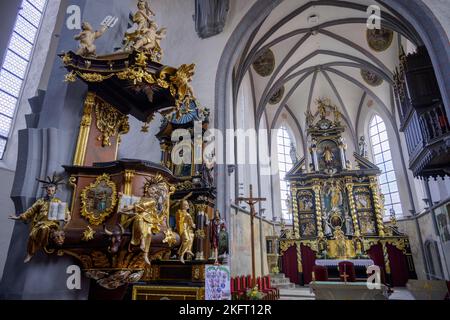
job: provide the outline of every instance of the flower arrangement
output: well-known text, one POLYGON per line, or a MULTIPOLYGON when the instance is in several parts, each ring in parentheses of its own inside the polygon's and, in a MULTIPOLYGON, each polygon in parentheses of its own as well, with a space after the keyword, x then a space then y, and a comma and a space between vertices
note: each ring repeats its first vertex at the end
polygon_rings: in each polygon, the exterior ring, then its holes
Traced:
POLYGON ((263 293, 259 291, 257 286, 253 287, 255 288, 249 289, 247 290, 246 295, 248 300, 262 300, 264 296, 264 294, 263 293))

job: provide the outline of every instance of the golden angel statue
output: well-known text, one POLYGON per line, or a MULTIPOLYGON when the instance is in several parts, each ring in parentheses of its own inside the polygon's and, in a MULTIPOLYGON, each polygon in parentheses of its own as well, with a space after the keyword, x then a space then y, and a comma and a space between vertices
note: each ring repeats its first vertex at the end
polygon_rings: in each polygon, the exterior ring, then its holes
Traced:
POLYGON ((184 258, 186 254, 190 255, 192 257, 196 256, 192 252, 193 243, 194 239, 194 233, 195 225, 193 221, 192 217, 189 212, 189 204, 187 200, 181 200, 181 208, 177 212, 177 223, 178 231, 180 235, 181 239, 181 243, 180 247, 178 251, 179 258, 182 263, 184 263, 184 258))
POLYGON ((36 179, 43 184, 46 194, 43 198, 38 199, 31 207, 19 216, 10 216, 10 219, 30 222, 30 230, 27 248, 27 255, 24 261, 25 263, 29 262, 37 251, 44 248, 49 244, 49 240, 53 240, 56 245, 61 246, 65 240, 64 232, 60 226, 60 221, 70 222, 70 214, 67 208, 67 204, 58 199, 55 195, 59 184, 63 184, 62 179, 57 177, 55 172, 51 178, 49 176, 44 180, 36 179))
POLYGON ((79 48, 76 54, 81 56, 88 57, 96 57, 96 47, 94 43, 96 39, 100 38, 106 31, 109 28, 117 22, 117 18, 113 18, 111 19, 105 19, 106 23, 102 23, 102 27, 98 30, 94 30, 90 23, 86 22, 82 22, 82 30, 79 34, 74 37, 75 40, 79 41, 79 48))
POLYGON ((143 198, 133 205, 123 208, 119 213, 129 217, 122 222, 122 226, 126 229, 131 225, 132 235, 130 244, 134 246, 139 246, 140 250, 144 253, 144 259, 146 263, 150 265, 150 261, 148 255, 151 245, 152 235, 160 232, 160 226, 163 222, 161 217, 158 215, 157 204, 154 199, 143 198))

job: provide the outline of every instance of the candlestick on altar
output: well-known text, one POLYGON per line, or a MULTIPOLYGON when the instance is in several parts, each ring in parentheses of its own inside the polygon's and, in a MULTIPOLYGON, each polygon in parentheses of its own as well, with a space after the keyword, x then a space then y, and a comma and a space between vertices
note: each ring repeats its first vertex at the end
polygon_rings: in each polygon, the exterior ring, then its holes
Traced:
POLYGON ((249 197, 239 197, 237 200, 240 202, 246 202, 250 207, 250 221, 251 245, 252 267, 252 278, 253 286, 255 283, 255 263, 254 242, 254 217, 256 216, 256 212, 254 206, 255 204, 259 202, 266 201, 266 198, 254 198, 253 195, 252 186, 250 183, 249 190, 249 197))

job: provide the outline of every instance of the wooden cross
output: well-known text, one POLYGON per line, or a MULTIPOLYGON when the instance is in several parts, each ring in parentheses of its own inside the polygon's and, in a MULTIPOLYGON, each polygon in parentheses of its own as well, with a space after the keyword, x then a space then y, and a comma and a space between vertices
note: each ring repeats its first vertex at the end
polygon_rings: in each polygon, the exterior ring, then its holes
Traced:
POLYGON ((255 283, 255 263, 254 242, 254 217, 256 216, 256 212, 254 206, 255 204, 259 202, 266 201, 266 198, 254 198, 253 195, 252 188, 252 184, 250 184, 249 189, 249 197, 240 197, 237 199, 239 202, 243 202, 247 203, 250 207, 250 220, 251 226, 250 230, 251 232, 251 244, 252 266, 252 275, 253 283, 255 283))

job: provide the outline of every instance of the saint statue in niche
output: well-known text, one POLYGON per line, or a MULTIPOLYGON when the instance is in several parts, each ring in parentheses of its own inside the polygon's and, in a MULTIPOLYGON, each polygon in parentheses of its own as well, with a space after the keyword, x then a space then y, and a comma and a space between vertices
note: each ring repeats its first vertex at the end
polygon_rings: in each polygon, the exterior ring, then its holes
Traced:
POLYGON ((358 146, 359 148, 359 155, 363 157, 367 158, 367 144, 364 136, 361 136, 359 140, 358 146))
POLYGON ((336 182, 335 182, 331 184, 328 190, 327 194, 330 198, 330 203, 331 209, 335 209, 339 208, 340 205, 342 205, 342 194, 340 189, 336 182))
POLYGON ((333 161, 334 157, 330 147, 329 146, 325 146, 323 154, 323 159, 326 165, 330 165, 333 161))

